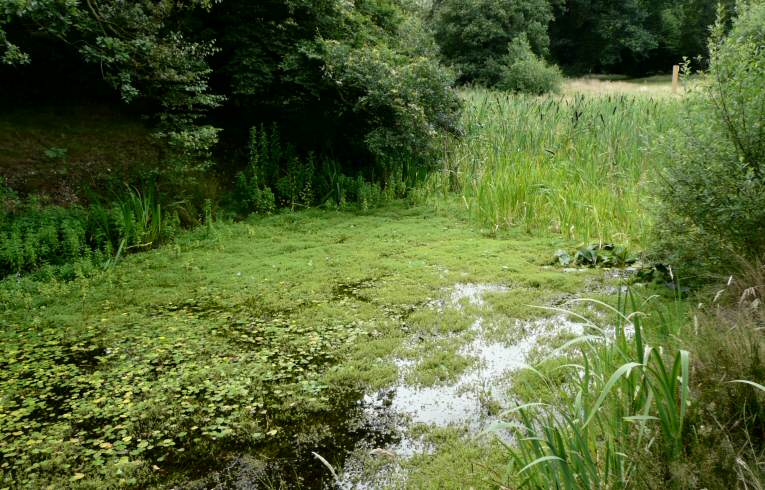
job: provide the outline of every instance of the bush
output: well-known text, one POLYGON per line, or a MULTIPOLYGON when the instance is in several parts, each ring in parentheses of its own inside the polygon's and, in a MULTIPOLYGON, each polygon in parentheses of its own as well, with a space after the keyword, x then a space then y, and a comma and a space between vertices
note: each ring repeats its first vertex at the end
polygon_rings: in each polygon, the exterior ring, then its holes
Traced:
POLYGON ((506 46, 520 35, 525 34, 530 45, 535 53, 542 55, 547 53, 549 46, 548 25, 554 18, 549 0, 443 0, 435 4, 433 23, 436 39, 446 62, 454 66, 460 73, 460 80, 464 82, 475 82, 493 87, 501 80, 506 46))
POLYGON ((558 90, 563 78, 562 74, 557 66, 551 65, 533 53, 525 33, 512 41, 508 47, 508 53, 505 59, 506 63, 502 70, 500 79, 497 88, 509 91, 539 95, 558 90))
POLYGON ((667 146, 671 161, 658 196, 657 245, 658 255, 668 261, 694 270, 725 271, 740 258, 756 259, 765 253, 765 107, 765 4, 756 4, 742 10, 729 35, 722 36, 724 21, 719 20, 710 45, 711 54, 709 71, 699 92, 689 97, 689 107, 682 130, 670 135, 667 146))
POLYGON ((393 199, 404 197, 409 189, 401 167, 391 170, 382 184, 366 179, 364 174, 349 176, 343 173, 339 163, 331 159, 317 160, 312 152, 302 157, 292 145, 283 142, 277 125, 272 124, 268 131, 264 125, 250 130, 250 154, 248 166, 236 175, 232 206, 242 217, 251 213, 268 214, 280 208, 298 209, 318 205, 343 209, 354 207, 363 210, 373 208, 393 199))
POLYGON ((453 81, 449 72, 432 60, 424 57, 409 57, 385 46, 366 46, 358 48, 336 41, 326 41, 324 47, 326 66, 326 75, 342 95, 341 99, 354 101, 348 120, 356 120, 358 125, 364 132, 364 140, 368 149, 380 164, 389 171, 406 159, 415 160, 426 165, 435 160, 439 148, 438 135, 456 128, 460 105, 456 92, 452 88, 453 81))
MULTIPOLYGON (((225 92, 236 116, 226 117, 224 137, 237 138, 245 135, 241 128, 276 122, 283 133, 284 140, 292 143, 302 157, 313 151, 318 172, 319 161, 331 159, 342 164, 344 173, 374 175, 382 182, 393 165, 400 166, 403 159, 414 159, 420 164, 431 163, 440 137, 458 126, 460 106, 450 71, 436 62, 437 52, 432 36, 423 26, 406 1, 368 0, 356 2, 275 0, 267 2, 254 2, 247 0, 227 0, 214 9, 217 20, 211 24, 221 29, 214 36, 222 49, 215 72, 224 73, 225 92)), ((285 181, 271 187, 279 200, 281 194, 291 194, 298 182, 285 181)), ((285 155, 281 165, 309 163, 307 157, 291 162, 285 155)), ((232 146, 244 145, 245 141, 231 141, 232 146)))
POLYGON ((3 213, 0 223, 0 276, 12 273, 30 270, 46 263, 61 264, 80 257, 89 249, 86 245, 87 227, 87 215, 83 209, 76 207, 69 209, 58 207, 42 207, 37 202, 27 203, 23 212, 3 213))

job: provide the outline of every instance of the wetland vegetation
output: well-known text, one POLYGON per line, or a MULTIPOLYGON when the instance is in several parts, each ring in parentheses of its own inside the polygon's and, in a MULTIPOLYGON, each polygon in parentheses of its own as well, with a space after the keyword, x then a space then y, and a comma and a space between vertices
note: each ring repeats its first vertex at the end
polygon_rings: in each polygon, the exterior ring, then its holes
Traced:
POLYGON ((0 130, 0 488, 340 488, 756 489, 765 486, 765 358, 763 294, 765 71, 765 6, 759 0, 718 7, 704 0, 661 2, 442 0, 297 1, 67 2, 0 2, 0 80, 3 84, 0 130), (682 88, 673 92, 669 76, 651 74, 684 56, 682 88), (635 76, 580 76, 589 71, 621 71, 635 76), (69 66, 54 89, 43 80, 69 66))

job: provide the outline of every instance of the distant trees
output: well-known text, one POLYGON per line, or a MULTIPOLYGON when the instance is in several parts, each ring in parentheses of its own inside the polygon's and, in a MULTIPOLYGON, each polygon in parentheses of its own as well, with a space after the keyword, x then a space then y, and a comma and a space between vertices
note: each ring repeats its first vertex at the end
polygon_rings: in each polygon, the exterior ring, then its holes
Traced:
MULTIPOLYGON (((549 57, 573 73, 601 72, 637 75, 666 70, 686 57, 693 59, 699 57, 706 58, 709 28, 714 22, 718 0, 433 0, 430 4, 430 22, 445 62, 459 70, 460 81, 495 85, 499 80, 508 55, 507 46, 521 34, 525 34, 534 53, 541 58, 549 57)), ((736 0, 721 0, 727 8, 732 11, 736 0)))
MULTIPOLYGON (((714 23, 717 0, 623 0, 616 2, 609 0, 566 0, 555 7, 555 20, 550 27, 551 49, 554 58, 574 72, 613 72, 633 74, 641 74, 652 71, 666 71, 669 65, 680 62, 683 57, 694 58, 707 55, 706 47, 710 26, 714 23)), ((722 0, 730 9, 733 5, 733 0, 722 0)))
POLYGON ((444 60, 459 71, 460 80, 464 82, 475 82, 493 86, 500 81, 507 59, 508 47, 512 41, 524 34, 533 53, 539 56, 547 56, 549 48, 548 24, 553 20, 553 10, 549 0, 436 0, 432 6, 432 27, 444 60))

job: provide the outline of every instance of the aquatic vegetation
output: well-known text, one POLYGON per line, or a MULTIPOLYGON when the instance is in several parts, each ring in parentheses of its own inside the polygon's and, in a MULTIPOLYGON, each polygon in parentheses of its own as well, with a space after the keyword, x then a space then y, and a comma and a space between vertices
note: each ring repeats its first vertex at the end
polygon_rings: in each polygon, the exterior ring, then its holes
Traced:
MULTIPOLYGON (((542 251, 567 246, 556 238, 498 240, 477 235, 458 210, 405 207, 399 203, 371 214, 312 210, 251 219, 242 223, 215 222, 213 234, 203 227, 182 234, 170 245, 128 256, 109 269, 69 281, 28 276, 0 281, 0 367, 0 435, 3 441, 0 480, 36 486, 99 485, 173 486, 174 482, 223 478, 229 465, 273 482, 320 481, 330 475, 309 453, 314 450, 338 468, 359 439, 384 440, 387 429, 359 426, 362 395, 392 384, 400 376, 394 358, 426 359, 418 379, 424 383, 447 382, 468 365, 438 357, 438 351, 457 352, 469 333, 473 304, 457 301, 468 309, 445 316, 425 305, 436 300, 451 301, 453 284, 477 283, 479 278, 510 287, 536 282, 538 292, 583 289, 586 277, 545 269, 542 251), (299 476, 288 472, 296 463, 304 467, 299 476), (243 458, 261 462, 249 466, 243 458)), ((484 293, 485 307, 501 304, 506 292, 484 293)))
POLYGON ((657 139, 676 123, 679 101, 675 99, 626 95, 534 97, 474 89, 463 93, 467 105, 463 114, 466 136, 449 146, 443 172, 432 177, 431 185, 436 189, 457 191, 477 223, 488 229, 516 228, 535 233, 557 233, 579 242, 608 242, 643 245, 652 223, 644 211, 653 181, 662 163, 652 148, 657 139))

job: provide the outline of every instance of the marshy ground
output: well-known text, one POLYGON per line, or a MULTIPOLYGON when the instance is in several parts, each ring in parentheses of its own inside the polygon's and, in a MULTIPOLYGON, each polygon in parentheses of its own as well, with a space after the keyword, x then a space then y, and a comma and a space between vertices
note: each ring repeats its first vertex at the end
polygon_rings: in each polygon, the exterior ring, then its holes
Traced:
POLYGON ((560 306, 573 297, 606 295, 618 281, 602 271, 568 271, 548 266, 553 250, 571 245, 559 238, 540 238, 518 233, 487 237, 470 224, 458 206, 411 207, 402 203, 367 213, 320 211, 286 213, 234 224, 221 223, 183 235, 173 245, 127 258, 109 271, 67 282, 30 276, 5 280, 0 290, 4 400, 3 438, 11 438, 19 463, 34 467, 45 457, 17 449, 25 445, 58 446, 59 455, 73 462, 97 461, 100 474, 74 474, 78 482, 97 486, 111 482, 151 481, 159 485, 186 488, 324 487, 332 484, 331 472, 311 453, 316 452, 334 467, 343 487, 490 487, 491 476, 478 466, 503 457, 493 438, 480 436, 514 397, 511 377, 577 328, 556 313, 535 306, 560 306))

